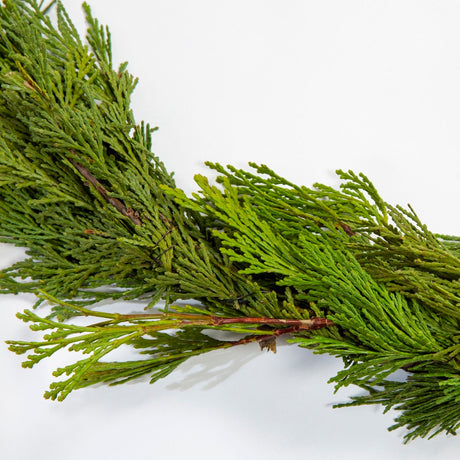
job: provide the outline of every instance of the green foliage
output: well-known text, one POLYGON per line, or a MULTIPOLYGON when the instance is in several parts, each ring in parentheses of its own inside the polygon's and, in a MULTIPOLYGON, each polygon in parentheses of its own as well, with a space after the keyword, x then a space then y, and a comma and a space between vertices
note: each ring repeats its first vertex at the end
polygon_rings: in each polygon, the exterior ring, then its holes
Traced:
MULTIPOLYGON (((45 394, 45 398, 63 400, 72 390, 98 383, 120 384, 149 373, 152 382, 166 376, 185 360, 192 356, 220 348, 230 346, 232 342, 220 342, 202 333, 201 329, 189 324, 173 335, 161 331, 177 327, 180 321, 175 314, 155 314, 144 316, 137 320, 130 318, 126 320, 119 315, 100 314, 79 307, 80 313, 84 312, 88 316, 95 316, 109 318, 102 324, 98 323, 84 326, 67 324, 47 318, 42 318, 28 310, 17 316, 24 321, 33 323, 31 329, 35 331, 51 331, 44 336, 42 342, 29 342, 11 341, 10 349, 18 354, 32 352, 23 363, 23 367, 31 367, 63 348, 89 356, 63 368, 58 369, 52 374, 57 377, 64 375, 70 376, 66 380, 54 382, 45 394), (120 362, 111 362, 101 361, 105 356, 124 345, 128 345, 141 350, 140 354, 149 354, 149 359, 120 362)), ((67 304, 66 308, 73 308, 67 304)))
POLYGON ((97 300, 109 296, 96 288, 114 283, 136 296, 157 286, 138 286, 161 261, 168 263, 168 249, 172 244, 170 236, 163 237, 170 227, 169 220, 174 212, 158 187, 159 183, 172 185, 173 181, 161 162, 149 151, 151 130, 148 125, 136 125, 128 103, 136 82, 123 66, 117 71, 110 69, 110 41, 86 8, 92 52, 80 40, 61 5, 57 6, 58 30, 54 29, 49 18, 38 13, 36 2, 9 2, 1 11, 1 23, 3 30, 0 78, 2 90, 0 94, 1 152, 0 172, 2 179, 0 213, 2 221, 2 241, 28 246, 29 259, 15 265, 2 274, 8 290, 33 290, 40 288, 54 295, 97 300), (105 195, 111 200, 123 200, 126 210, 142 209, 143 226, 138 226, 109 203, 105 195), (91 172, 106 194, 84 181, 77 165, 91 172), (30 279, 26 285, 16 286, 16 278, 30 279))
POLYGON ((0 8, 0 241, 27 247, 27 258, 0 272, 0 293, 32 292, 38 295, 37 306, 45 300, 54 306, 48 318, 28 310, 18 316, 43 336, 35 342, 9 341, 11 351, 28 354, 23 367, 31 367, 63 348, 83 355, 82 359, 57 370, 54 375, 65 379, 53 382, 45 397, 62 400, 73 390, 98 383, 118 384, 147 375, 153 382, 169 374, 186 359, 210 351, 258 341, 262 348, 274 349, 275 337, 289 333, 294 344, 342 358, 345 368, 330 380, 337 388, 354 384, 366 391, 348 404, 378 404, 401 412, 392 428, 407 427, 406 440, 444 432, 453 434, 460 424, 460 237, 432 234, 412 210, 387 204, 364 175, 338 171, 342 184, 339 189, 320 184, 310 188, 293 184, 264 165, 250 164, 250 171, 208 163, 219 175, 216 185, 197 175, 198 193, 188 196, 177 186, 161 161, 151 151, 151 127, 135 121, 129 102, 136 83, 124 64, 113 70, 110 34, 84 6, 88 27, 85 41, 80 38, 60 2, 56 2, 56 27, 47 14, 50 7, 32 0, 8 0, 0 8), (144 299, 148 310, 144 313, 110 313, 101 311, 100 299, 144 299), (112 352, 126 345, 139 351, 139 360, 110 362, 112 352), (235 341, 212 338, 207 330, 229 331, 239 336, 235 341), (394 381, 394 373, 404 371, 408 378, 394 381), (166 306, 160 311, 151 309, 161 300, 166 306), (195 306, 183 305, 192 298, 195 306))

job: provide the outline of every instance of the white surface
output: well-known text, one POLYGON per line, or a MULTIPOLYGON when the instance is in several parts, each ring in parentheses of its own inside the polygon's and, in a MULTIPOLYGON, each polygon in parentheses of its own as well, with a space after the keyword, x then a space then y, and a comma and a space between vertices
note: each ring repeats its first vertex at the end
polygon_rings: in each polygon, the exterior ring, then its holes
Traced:
MULTIPOLYGON (((309 185, 317 180, 336 185, 333 170, 343 168, 366 172, 389 202, 411 203, 433 231, 460 234, 460 219, 458 213, 460 127, 460 2, 409 1, 207 0, 90 0, 94 14, 111 27, 116 61, 130 60, 130 71, 141 79, 133 102, 136 116, 162 128, 154 137, 154 150, 176 174, 178 185, 193 191, 192 174, 205 171, 201 164, 205 159, 244 166, 248 160, 266 163, 293 181, 309 185)), ((0 346, 1 379, 0 458, 7 460, 140 459, 347 459, 455 459, 460 455, 460 438, 439 436, 431 441, 418 440, 402 447, 401 432, 386 432, 394 414, 381 415, 380 407, 331 410, 331 402, 342 401, 359 390, 351 388, 336 395, 326 382, 340 367, 339 361, 290 346, 280 346, 277 355, 260 353, 255 344, 197 359, 167 379, 151 387, 144 382, 109 389, 102 387, 77 391, 62 403, 47 402, 41 396, 51 380, 50 372, 69 358, 66 353, 31 370, 20 369, 21 359, 0 346)), ((26 339, 35 336, 13 314, 32 304, 27 297, 0 296, 0 339, 26 339)), ((1 245, 0 264, 6 266, 22 254, 18 249, 1 245)), ((84 28, 78 1, 63 0, 79 28, 84 28)))

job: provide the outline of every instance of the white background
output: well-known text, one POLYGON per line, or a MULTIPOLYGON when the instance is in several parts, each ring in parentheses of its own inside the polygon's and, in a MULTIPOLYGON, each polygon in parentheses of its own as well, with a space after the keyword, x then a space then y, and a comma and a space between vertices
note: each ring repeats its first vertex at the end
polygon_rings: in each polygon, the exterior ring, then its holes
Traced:
MULTIPOLYGON (((335 169, 340 168, 366 172, 388 202, 404 204, 410 202, 433 231, 460 235, 460 219, 458 211, 460 131, 460 1, 252 0, 90 0, 95 15, 112 28, 115 61, 129 60, 131 72, 141 79, 132 104, 138 120, 144 119, 161 128, 154 136, 154 150, 175 173, 179 187, 194 191, 193 173, 206 172, 202 161, 211 160, 244 166, 248 160, 266 163, 293 181, 308 185, 319 180, 336 186, 335 169)), ((64 353, 32 370, 20 369, 21 359, 0 346, 0 458, 8 460, 132 459, 349 459, 454 459, 460 456, 460 438, 440 436, 430 441, 418 440, 403 447, 402 432, 386 432, 395 414, 381 415, 381 408, 332 409, 330 405, 360 391, 352 387, 335 395, 326 381, 342 367, 338 360, 280 343, 277 354, 260 353, 256 344, 198 358, 153 387, 143 382, 112 388, 101 387, 77 391, 61 404, 45 401, 41 396, 51 380, 51 371, 71 357, 64 353)), ((0 296, 0 340, 36 337, 13 314, 31 305, 31 297, 0 296)), ((0 245, 0 265, 4 267, 21 257, 21 250, 0 245)), ((63 0, 80 31, 85 28, 78 1, 63 0)))

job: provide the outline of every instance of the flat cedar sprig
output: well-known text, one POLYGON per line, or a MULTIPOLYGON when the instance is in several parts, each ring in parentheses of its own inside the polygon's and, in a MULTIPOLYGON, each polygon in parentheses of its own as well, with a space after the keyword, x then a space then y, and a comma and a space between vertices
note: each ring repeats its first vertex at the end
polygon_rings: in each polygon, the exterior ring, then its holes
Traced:
POLYGON ((248 170, 208 163, 219 174, 216 183, 197 175, 198 192, 188 197, 176 184, 162 162, 151 151, 151 127, 136 123, 129 101, 136 84, 125 63, 113 70, 110 33, 92 16, 88 5, 84 5, 88 28, 85 44, 59 1, 48 4, 34 0, 6 0, 0 8, 0 241, 28 248, 26 259, 0 271, 0 293, 31 292, 37 294, 36 306, 46 301, 54 307, 47 318, 29 309, 17 316, 42 335, 37 341, 8 341, 11 351, 28 356, 22 365, 29 368, 63 348, 84 356, 53 374, 58 377, 44 397, 62 400, 74 390, 98 383, 120 384, 147 374, 153 382, 167 375, 188 358, 210 351, 258 342, 262 348, 276 351, 276 338, 285 334, 297 345, 342 358, 345 368, 329 380, 337 387, 356 384, 366 392, 344 405, 377 404, 400 411, 391 429, 406 427, 406 440, 454 432, 460 427, 460 237, 431 234, 412 209, 386 204, 366 175, 339 171, 340 189, 316 183, 312 188, 293 184, 264 165, 251 164, 248 170), (145 313, 111 313, 103 311, 100 299, 142 299, 147 306, 145 313), (111 362, 111 352, 125 344, 139 351, 139 360, 111 362), (238 337, 230 341, 207 331, 230 331, 238 337), (396 381, 392 375, 403 368, 408 378, 396 381), (58 17, 54 24, 48 15, 53 5, 58 17), (194 298, 194 307, 183 303, 194 298), (155 309, 160 300, 165 308, 155 309))
POLYGON ((43 341, 32 342, 8 341, 11 350, 19 354, 32 352, 23 363, 23 367, 31 367, 65 347, 70 351, 80 352, 90 356, 58 370, 52 374, 57 377, 64 375, 69 376, 66 380, 55 382, 45 394, 46 398, 62 400, 73 390, 97 383, 121 384, 148 373, 151 383, 167 375, 186 359, 212 350, 223 349, 256 341, 260 343, 262 348, 266 347, 275 350, 273 339, 281 335, 303 331, 314 330, 333 325, 332 321, 325 318, 299 319, 288 319, 237 317, 220 317, 190 306, 180 307, 161 312, 121 314, 96 311, 62 302, 41 293, 42 297, 65 308, 74 310, 91 319, 99 319, 96 323, 81 325, 59 322, 50 318, 43 318, 28 309, 16 316, 26 322, 32 322, 31 329, 35 331, 49 331, 43 337, 43 341), (139 353, 151 356, 151 358, 121 363, 101 361, 105 356, 122 345, 127 345, 143 350, 139 353), (220 341, 206 335, 202 331, 215 329, 246 335, 242 338, 234 341, 220 341), (174 336, 164 332, 174 329, 178 331, 174 336))

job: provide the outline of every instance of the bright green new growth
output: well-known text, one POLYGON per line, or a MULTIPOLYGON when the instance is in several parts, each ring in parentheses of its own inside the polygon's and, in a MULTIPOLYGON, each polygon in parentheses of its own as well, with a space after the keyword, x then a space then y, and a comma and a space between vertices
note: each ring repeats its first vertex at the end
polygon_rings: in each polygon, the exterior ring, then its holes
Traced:
POLYGON ((219 173, 218 184, 212 186, 204 176, 195 177, 200 191, 189 198, 178 188, 160 160, 151 153, 150 126, 136 125, 129 101, 136 82, 123 65, 116 71, 112 67, 109 32, 92 17, 88 6, 84 6, 88 22, 87 45, 82 42, 61 4, 57 3, 57 27, 47 15, 47 7, 33 0, 8 0, 0 10, 0 241, 26 247, 28 258, 0 272, 0 293, 36 292, 37 306, 45 300, 54 305, 53 314, 45 318, 29 310, 17 316, 46 334, 36 342, 9 341, 11 351, 29 354, 23 366, 30 367, 61 349, 81 352, 86 357, 54 373, 64 378, 52 384, 45 397, 63 400, 72 390, 98 383, 119 384, 148 374, 153 382, 167 375, 190 356, 256 341, 264 348, 272 349, 277 336, 288 334, 298 345, 342 358, 346 368, 330 380, 338 387, 355 384, 366 393, 349 404, 378 404, 401 411, 392 428, 408 427, 407 439, 454 432, 460 425, 460 238, 432 234, 412 211, 386 204, 365 176, 338 171, 343 186, 338 190, 317 183, 313 188, 294 185, 264 166, 251 164, 251 172, 209 163, 219 173), (145 313, 110 313, 102 311, 98 300, 115 299, 144 299, 148 306, 145 313), (135 361, 111 362, 109 353, 124 344, 140 350, 141 358, 135 361), (230 331, 241 335, 234 341, 210 337, 208 330, 230 331), (390 376, 403 368, 408 380, 396 381, 390 376), (74 316, 88 317, 86 323, 71 320, 74 316), (153 309, 161 299, 166 304, 163 310, 153 309), (198 302, 194 307, 182 304, 191 298, 198 302))

